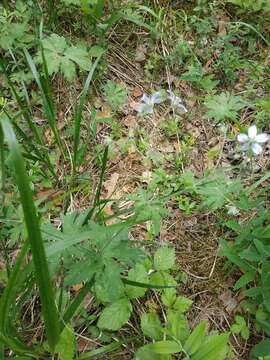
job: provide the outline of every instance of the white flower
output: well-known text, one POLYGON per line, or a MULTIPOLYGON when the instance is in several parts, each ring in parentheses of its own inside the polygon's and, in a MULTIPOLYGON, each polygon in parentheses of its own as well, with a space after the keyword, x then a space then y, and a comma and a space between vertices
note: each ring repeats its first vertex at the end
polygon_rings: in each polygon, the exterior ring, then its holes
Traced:
POLYGON ((187 112, 188 112, 187 108, 184 105, 182 99, 174 94, 171 90, 167 90, 168 95, 168 99, 171 101, 171 105, 174 107, 180 108, 182 111, 187 112))
POLYGON ((232 205, 226 205, 228 215, 236 216, 239 215, 240 211, 238 210, 236 206, 232 205))
POLYGON ((163 90, 155 92, 151 97, 150 95, 150 97, 145 94, 143 94, 141 101, 143 102, 137 105, 136 104, 135 110, 136 110, 141 114, 152 114, 154 110, 154 105, 162 103, 164 100, 163 90))
POLYGON ((237 136, 237 140, 241 143, 241 147, 243 151, 247 151, 251 150, 255 155, 259 155, 262 151, 263 150, 261 145, 260 144, 267 142, 269 138, 268 134, 265 133, 257 134, 257 129, 256 125, 252 125, 248 130, 248 134, 240 134, 237 136))

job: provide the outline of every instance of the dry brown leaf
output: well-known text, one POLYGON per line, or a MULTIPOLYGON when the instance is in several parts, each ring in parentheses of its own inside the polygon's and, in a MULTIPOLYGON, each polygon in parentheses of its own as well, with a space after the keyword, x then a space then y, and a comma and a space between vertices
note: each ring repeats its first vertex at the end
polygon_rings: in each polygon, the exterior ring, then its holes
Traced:
POLYGON ((110 178, 110 179, 104 182, 104 187, 107 192, 106 197, 106 199, 110 198, 114 192, 116 188, 117 183, 120 175, 118 174, 120 173, 113 173, 110 178))
POLYGON ((135 61, 138 62, 144 62, 146 59, 147 47, 145 46, 147 45, 141 44, 137 46, 135 56, 135 61))
POLYGON ((136 88, 135 86, 132 92, 132 95, 135 97, 141 97, 143 95, 143 91, 140 87, 136 86, 136 88))
POLYGON ((232 291, 228 290, 224 292, 219 296, 219 297, 223 304, 227 312, 231 312, 234 311, 238 304, 238 302, 236 300, 233 296, 232 291))

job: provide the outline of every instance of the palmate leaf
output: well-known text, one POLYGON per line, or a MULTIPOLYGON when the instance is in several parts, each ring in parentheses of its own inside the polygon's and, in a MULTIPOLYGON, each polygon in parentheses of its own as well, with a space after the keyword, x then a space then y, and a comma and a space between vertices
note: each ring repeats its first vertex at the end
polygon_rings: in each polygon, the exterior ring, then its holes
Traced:
POLYGON ((220 172, 210 176, 203 181, 197 191, 202 197, 203 201, 203 206, 207 207, 214 211, 218 209, 223 207, 223 206, 232 196, 236 196, 240 191, 242 187, 241 181, 239 179, 235 180, 231 179, 223 173, 220 172))
MULTIPOLYGON (((71 80, 74 79, 76 72, 76 63, 81 70, 89 71, 91 66, 91 62, 90 57, 86 49, 78 46, 69 46, 67 43, 65 38, 56 34, 53 34, 48 37, 42 40, 42 44, 46 61, 48 67, 48 71, 49 75, 61 71, 67 80, 71 80)), ((40 52, 37 58, 38 63, 42 63, 42 57, 40 52)))
POLYGON ((234 96, 224 92, 219 95, 214 95, 207 98, 204 104, 209 109, 205 115, 207 117, 214 118, 218 122, 225 120, 226 118, 236 120, 237 116, 237 112, 245 106, 245 104, 242 99, 242 98, 238 96, 234 96))

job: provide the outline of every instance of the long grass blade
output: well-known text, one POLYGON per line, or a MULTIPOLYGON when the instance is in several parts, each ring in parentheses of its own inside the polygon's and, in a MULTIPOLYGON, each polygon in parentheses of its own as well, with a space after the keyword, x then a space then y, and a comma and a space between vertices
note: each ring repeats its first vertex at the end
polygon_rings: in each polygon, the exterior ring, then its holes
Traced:
POLYGON ((105 174, 106 169, 107 165, 108 157, 108 151, 109 149, 107 145, 106 147, 103 154, 102 163, 102 167, 100 176, 99 181, 98 187, 95 195, 93 207, 89 209, 89 210, 85 215, 82 225, 85 225, 87 222, 92 216, 97 206, 99 205, 101 192, 105 174))
POLYGON ((63 321, 60 326, 60 331, 62 331, 67 323, 69 323, 71 319, 76 312, 79 307, 87 294, 90 292, 92 287, 94 283, 94 278, 93 278, 89 281, 88 281, 76 296, 65 312, 63 316, 63 321))
POLYGON ((10 157, 13 164, 16 182, 19 189, 20 196, 23 209, 26 226, 34 263, 36 280, 39 290, 46 333, 50 348, 53 350, 59 339, 59 321, 54 296, 53 288, 49 273, 48 265, 45 254, 44 244, 41 235, 38 218, 33 200, 28 177, 25 167, 24 160, 21 153, 20 148, 11 125, 8 118, 5 119, 1 118, 1 124, 10 152, 10 157))
POLYGON ((75 109, 74 124, 74 137, 73 158, 73 177, 75 176, 76 172, 77 160, 79 147, 80 143, 80 139, 81 125, 83 108, 85 104, 86 99, 90 84, 94 73, 98 63, 102 55, 100 55, 95 61, 93 64, 85 82, 84 87, 81 94, 79 103, 76 107, 75 109))
POLYGON ((28 242, 25 242, 17 258, 12 270, 11 274, 10 274, 8 283, 1 298, 0 307, 0 330, 4 333, 8 332, 7 331, 7 327, 9 318, 9 308, 11 304, 14 297, 13 295, 14 293, 14 289, 19 277, 22 263, 27 253, 29 246, 28 242))
POLYGON ((56 142, 62 152, 63 155, 64 153, 64 149, 57 127, 55 113, 51 95, 48 94, 48 90, 47 86, 44 86, 32 57, 26 49, 24 49, 24 53, 28 64, 31 71, 40 90, 42 99, 44 112, 49 124, 52 131, 55 137, 56 142))

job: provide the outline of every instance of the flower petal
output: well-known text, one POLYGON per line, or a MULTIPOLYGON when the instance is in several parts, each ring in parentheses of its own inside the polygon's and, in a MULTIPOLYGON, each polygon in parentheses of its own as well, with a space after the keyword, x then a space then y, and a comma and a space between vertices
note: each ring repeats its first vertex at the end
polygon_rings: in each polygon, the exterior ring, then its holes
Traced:
POLYGON ((252 125, 254 126, 249 127, 248 131, 248 135, 250 139, 255 139, 255 138, 257 134, 257 129, 256 125, 252 125))
POLYGON ((267 142, 269 138, 268 134, 264 133, 260 133, 262 134, 258 134, 255 138, 255 141, 259 143, 263 143, 267 142))
POLYGON ((257 143, 253 143, 251 146, 251 148, 254 154, 259 155, 262 151, 263 150, 261 146, 262 145, 260 145, 257 143))
POLYGON ((237 140, 241 143, 247 142, 249 139, 247 135, 245 134, 240 134, 237 136, 237 140))
POLYGON ((142 102, 146 103, 150 103, 151 99, 150 101, 150 97, 149 97, 145 94, 144 93, 141 99, 142 102))
POLYGON ((244 151, 248 151, 250 148, 250 143, 246 142, 244 143, 242 143, 241 146, 241 150, 244 151))
POLYGON ((164 98, 163 91, 158 91, 154 93, 151 97, 151 99, 152 103, 157 104, 159 104, 163 102, 164 100, 164 98))
POLYGON ((179 103, 175 105, 186 113, 189 111, 187 109, 183 104, 179 103))

